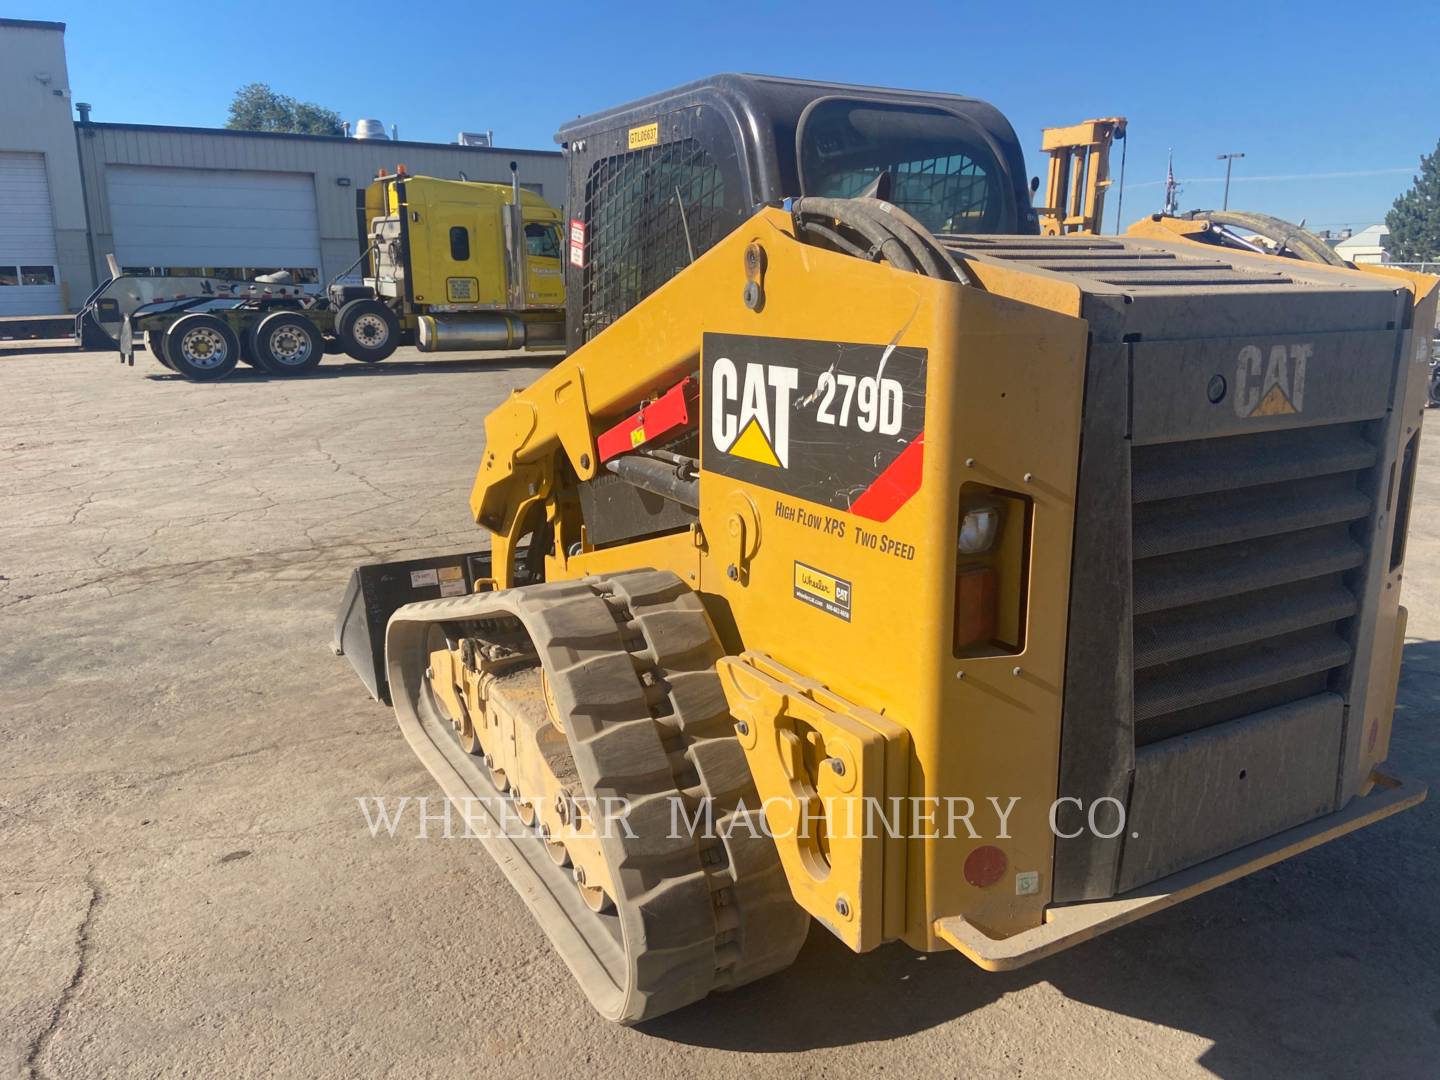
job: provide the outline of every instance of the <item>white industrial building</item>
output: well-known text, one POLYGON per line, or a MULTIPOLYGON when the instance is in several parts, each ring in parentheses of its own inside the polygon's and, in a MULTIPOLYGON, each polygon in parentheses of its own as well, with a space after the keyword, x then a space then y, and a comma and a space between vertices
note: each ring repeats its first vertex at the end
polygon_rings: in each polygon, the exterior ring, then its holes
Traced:
POLYGON ((1385 248, 1385 241, 1389 234, 1388 228, 1381 223, 1367 227, 1335 243, 1334 250, 1345 259, 1357 263, 1388 263, 1390 258, 1385 248))
POLYGON ((122 267, 136 270, 247 275, 286 268, 303 280, 322 282, 342 273, 359 255, 357 196, 376 173, 403 163, 411 174, 509 183, 511 161, 516 162, 521 183, 559 207, 565 198, 566 164, 558 152, 356 138, 245 132, 233 130, 90 122, 87 108, 73 121, 74 98, 67 74, 61 23, 0 19, 0 315, 36 315, 76 310, 107 272, 105 256, 113 253, 122 267))
POLYGON ((56 313, 79 305, 94 285, 87 249, 85 215, 63 39, 64 24, 0 18, 0 315, 56 313))

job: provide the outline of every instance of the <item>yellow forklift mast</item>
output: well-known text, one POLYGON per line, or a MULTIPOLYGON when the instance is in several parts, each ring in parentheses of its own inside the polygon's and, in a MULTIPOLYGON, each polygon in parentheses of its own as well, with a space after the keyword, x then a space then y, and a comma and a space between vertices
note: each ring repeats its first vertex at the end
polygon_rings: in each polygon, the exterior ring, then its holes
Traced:
POLYGON ((1041 151, 1049 155, 1044 207, 1037 207, 1042 235, 1097 234, 1102 232, 1106 196, 1111 185, 1109 158, 1113 142, 1126 138, 1127 120, 1121 117, 1086 120, 1080 124, 1043 129, 1041 151))

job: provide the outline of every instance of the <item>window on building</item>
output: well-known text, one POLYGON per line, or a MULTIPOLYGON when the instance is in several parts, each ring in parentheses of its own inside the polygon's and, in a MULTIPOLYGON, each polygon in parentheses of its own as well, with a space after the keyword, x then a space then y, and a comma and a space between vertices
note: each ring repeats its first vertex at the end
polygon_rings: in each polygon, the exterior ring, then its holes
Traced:
POLYGON ((19 278, 16 267, 12 265, 0 265, 0 287, 7 286, 18 286, 19 282, 19 278))
POLYGON ((21 284, 28 286, 52 286, 56 284, 55 268, 51 266, 23 266, 19 267, 21 284))
POLYGON ((451 257, 455 262, 467 262, 470 258, 470 246, 468 229, 463 226, 452 226, 449 232, 451 257))
POLYGON ((533 222, 525 224, 525 233, 527 249, 529 256, 559 259, 561 254, 559 226, 533 222))

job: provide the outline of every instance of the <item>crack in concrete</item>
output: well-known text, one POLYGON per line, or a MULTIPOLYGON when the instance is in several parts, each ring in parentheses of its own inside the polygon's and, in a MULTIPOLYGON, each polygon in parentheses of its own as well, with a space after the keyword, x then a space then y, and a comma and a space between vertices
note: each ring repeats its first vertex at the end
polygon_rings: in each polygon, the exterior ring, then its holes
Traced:
POLYGON ((69 979, 54 1003, 44 1026, 29 1042, 25 1058, 26 1075, 33 1080, 42 1078, 41 1062, 85 976, 93 951, 91 931, 95 917, 106 896, 95 874, 93 866, 87 869, 85 881, 90 893, 85 913, 76 934, 77 959, 69 979))
MULTIPOLYGON (((183 764, 163 771, 139 773, 125 767, 87 770, 68 770, 51 773, 14 774, 0 777, 0 783, 104 776, 125 777, 133 775, 133 779, 116 779, 116 788, 129 789, 203 770, 227 765, 263 754, 287 751, 313 744, 341 740, 353 740, 356 733, 351 731, 294 740, 282 743, 272 743, 216 758, 183 764)), ((18 818, 24 816, 0 803, 0 812, 7 812, 18 818)))
MULTIPOLYGON (((133 581, 137 587, 159 582, 174 585, 187 583, 190 578, 213 569, 221 570, 229 583, 240 584, 257 577, 268 582, 309 580, 319 574, 335 571, 337 583, 345 580, 335 568, 357 558, 386 559, 416 546, 460 535, 458 530, 441 529, 427 534, 377 540, 341 540, 324 547, 281 549, 247 555, 234 555, 202 560, 120 568, 47 591, 20 595, 0 605, 0 613, 37 599, 51 599, 91 587, 103 589, 112 596, 111 586, 133 581), (296 570, 308 572, 296 576, 296 570)), ((416 529, 427 515, 421 513, 406 529, 416 529)), ((29 579, 31 588, 38 587, 43 577, 38 575, 29 579)))

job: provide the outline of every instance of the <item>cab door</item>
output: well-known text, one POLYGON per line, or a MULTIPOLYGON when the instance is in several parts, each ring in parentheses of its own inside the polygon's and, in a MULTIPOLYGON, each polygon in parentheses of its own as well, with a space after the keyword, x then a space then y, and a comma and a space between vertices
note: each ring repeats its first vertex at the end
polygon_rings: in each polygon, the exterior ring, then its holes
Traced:
POLYGON ((504 307, 506 301, 507 277, 501 233, 500 209, 497 204, 482 202, 451 202, 446 204, 442 230, 448 241, 448 267, 445 302, 452 305, 474 305, 482 307, 504 307))
POLYGON ((527 264, 527 295, 525 301, 526 307, 563 308, 565 298, 561 224, 555 221, 527 221, 524 227, 527 264))

